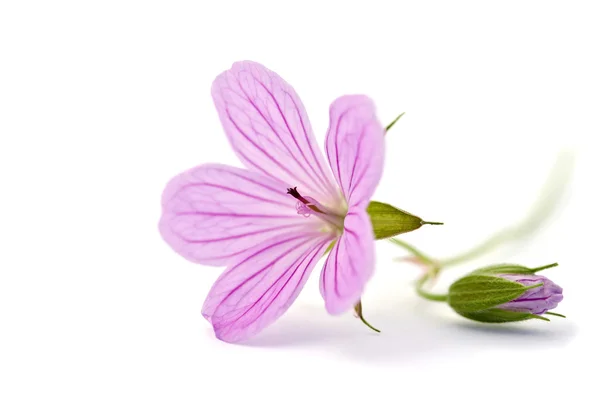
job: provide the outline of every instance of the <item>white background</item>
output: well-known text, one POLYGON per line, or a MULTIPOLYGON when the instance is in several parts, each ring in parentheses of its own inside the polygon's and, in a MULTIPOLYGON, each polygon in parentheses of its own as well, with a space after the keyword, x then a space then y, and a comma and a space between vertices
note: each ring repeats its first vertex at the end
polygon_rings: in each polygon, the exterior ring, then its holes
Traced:
POLYGON ((507 392, 561 393, 596 388, 594 365, 598 352, 598 148, 600 96, 598 2, 558 1, 485 2, 181 1, 2 1, 0 15, 0 396, 137 396, 454 395, 500 395, 507 392), (350 314, 330 318, 323 308, 316 271, 294 306, 278 322, 245 345, 229 345, 215 339, 200 310, 205 295, 221 270, 190 264, 171 251, 157 233, 162 187, 173 174, 206 161, 240 165, 228 145, 210 97, 211 80, 236 60, 258 60, 287 79, 302 97, 320 144, 327 128, 329 102, 342 94, 365 93, 376 101, 383 124, 404 110, 407 114, 388 135, 385 175, 375 197, 445 226, 428 226, 403 237, 435 256, 455 254, 526 216, 561 149, 574 154, 575 168, 559 209, 534 236, 444 275, 434 290, 439 291, 471 267, 507 261, 534 267, 557 261, 562 265, 545 273, 565 289, 565 299, 557 310, 569 318, 502 326, 478 326, 458 317, 442 304, 420 300, 412 291, 412 281, 421 274, 415 265, 391 260, 405 253, 385 241, 377 243, 377 271, 363 299, 365 316, 384 332, 375 335, 350 314))

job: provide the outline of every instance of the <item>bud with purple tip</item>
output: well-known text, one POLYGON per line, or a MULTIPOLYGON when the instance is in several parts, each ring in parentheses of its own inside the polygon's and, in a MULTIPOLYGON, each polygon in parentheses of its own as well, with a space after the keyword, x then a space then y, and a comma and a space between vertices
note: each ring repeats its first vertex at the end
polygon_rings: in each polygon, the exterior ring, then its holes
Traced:
POLYGON ((552 309, 556 308, 563 298, 562 292, 562 288, 544 276, 538 275, 508 274, 499 277, 516 282, 528 287, 530 286, 539 285, 539 286, 528 290, 516 299, 504 304, 497 306, 501 309, 518 312, 526 312, 538 315, 541 315, 552 309))
POLYGON ((448 302, 453 309, 462 316, 476 321, 497 323, 519 321, 535 318, 549 321, 541 314, 560 315, 548 311, 555 308, 563 299, 562 288, 544 276, 534 274, 538 271, 559 265, 554 264, 532 269, 516 265, 497 265, 480 269, 456 281, 449 289, 448 302))

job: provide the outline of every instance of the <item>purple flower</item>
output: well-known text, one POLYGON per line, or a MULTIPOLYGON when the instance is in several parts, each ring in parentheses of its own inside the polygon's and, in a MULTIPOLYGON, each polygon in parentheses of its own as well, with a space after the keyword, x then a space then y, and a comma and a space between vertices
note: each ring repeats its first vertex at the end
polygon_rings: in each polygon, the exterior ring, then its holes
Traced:
POLYGON ((542 283, 542 285, 538 287, 526 290, 521 296, 506 303, 496 306, 500 309, 516 312, 524 312, 537 315, 541 315, 552 309, 556 308, 558 304, 563 300, 562 288, 544 276, 532 274, 531 275, 523 274, 506 274, 498 276, 505 279, 519 283, 527 287, 542 283))
POLYGON ((351 309, 359 300, 364 288, 374 269, 374 235, 366 208, 382 174, 384 150, 384 129, 376 118, 374 105, 368 97, 357 95, 339 97, 330 106, 330 123, 325 144, 330 172, 315 140, 306 111, 294 89, 277 74, 257 63, 242 61, 217 77, 212 86, 212 95, 222 124, 233 149, 247 169, 215 164, 204 164, 176 176, 167 185, 163 194, 160 231, 165 241, 178 253, 192 262, 227 267, 210 290, 202 311, 205 318, 212 323, 217 338, 230 342, 240 341, 253 336, 281 316, 295 300, 317 262, 333 244, 320 275, 320 289, 328 313, 336 315, 351 309))

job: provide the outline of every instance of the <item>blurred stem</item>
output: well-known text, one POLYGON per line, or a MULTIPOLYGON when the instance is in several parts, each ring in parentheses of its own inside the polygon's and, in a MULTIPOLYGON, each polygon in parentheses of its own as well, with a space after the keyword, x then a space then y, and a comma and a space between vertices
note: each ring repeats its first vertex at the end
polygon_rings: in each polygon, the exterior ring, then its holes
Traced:
POLYGON ((566 186, 572 173, 574 162, 574 155, 566 150, 560 153, 542 189, 537 200, 526 217, 516 224, 499 231, 480 243, 465 252, 443 259, 438 259, 426 254, 412 245, 395 238, 389 239, 395 244, 407 250, 417 259, 427 265, 435 265, 442 268, 458 265, 480 257, 502 246, 533 235, 552 214, 558 205, 565 191, 566 186))
MULTIPOLYGON (((442 269, 464 263, 480 257, 504 245, 533 235, 540 227, 553 213, 562 197, 572 172, 574 161, 573 153, 561 152, 535 203, 527 216, 520 222, 512 226, 499 231, 480 243, 465 252, 443 259, 434 258, 414 246, 396 238, 391 238, 390 241, 406 250, 419 262, 427 267, 427 272, 416 282, 416 291, 418 295, 427 300, 442 302, 447 302, 447 295, 435 294, 425 291, 423 287, 430 280, 435 278, 442 269)), ((556 266, 558 264, 551 264, 534 270, 540 270, 556 266)), ((549 312, 546 314, 563 317, 560 313, 549 312)), ((540 319, 548 320, 540 315, 540 319)), ((396 120, 389 125, 390 127, 394 124, 396 120)))
POLYGON ((484 255, 485 254, 492 251, 510 239, 510 236, 505 233, 497 233, 486 240, 467 251, 462 253, 445 259, 441 261, 440 266, 447 267, 457 265, 471 260, 484 255))
POLYGON ((389 241, 403 248, 412 254, 416 258, 422 262, 427 265, 435 265, 437 262, 427 255, 415 247, 403 241, 396 238, 390 238, 389 241))
POLYGON ((421 277, 417 282, 416 287, 416 291, 418 295, 425 299, 433 301, 442 302, 446 302, 449 297, 445 294, 435 294, 428 292, 423 289, 424 284, 430 279, 431 275, 429 272, 421 277))

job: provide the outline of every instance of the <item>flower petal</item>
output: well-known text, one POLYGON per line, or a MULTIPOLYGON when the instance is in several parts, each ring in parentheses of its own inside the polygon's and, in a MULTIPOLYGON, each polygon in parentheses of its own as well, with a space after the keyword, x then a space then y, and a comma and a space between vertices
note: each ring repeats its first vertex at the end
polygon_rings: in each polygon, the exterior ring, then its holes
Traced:
POLYGON ((297 214, 295 199, 286 193, 286 187, 278 181, 254 172, 224 165, 206 164, 189 170, 173 178, 167 185, 163 194, 161 218, 159 228, 164 240, 177 252, 190 261, 208 265, 221 266, 236 262, 249 249, 284 232, 293 231, 313 231, 318 229, 321 222, 317 217, 306 218, 297 214))
POLYGON ((377 119, 374 105, 368 97, 360 95, 338 97, 330 106, 330 124, 326 139, 326 151, 334 176, 341 188, 349 207, 358 206, 362 208, 366 208, 374 192, 383 172, 384 150, 384 129, 377 119))
POLYGON ((284 313, 297 297, 315 265, 324 253, 333 236, 317 232, 310 233, 292 232, 279 235, 248 252, 247 256, 235 265, 229 268, 221 275, 213 286, 205 302, 202 313, 212 324, 217 338, 229 342, 236 342, 249 338, 273 322, 284 313))
POLYGON ((373 274, 375 261, 374 246, 375 242, 372 228, 369 217, 365 210, 357 208, 351 208, 345 219, 343 234, 332 249, 321 272, 320 288, 327 310, 331 314, 340 314, 353 307, 359 300, 365 285, 373 274))
POLYGON ((213 99, 226 133, 237 155, 248 168, 279 179, 290 187, 297 186, 301 193, 314 197, 324 204, 332 204, 340 198, 314 137, 309 120, 301 100, 290 85, 274 72, 257 63, 246 61, 234 63, 230 70, 224 72, 215 79, 212 88, 213 99))

